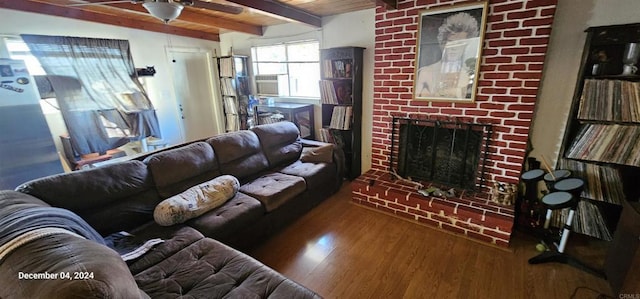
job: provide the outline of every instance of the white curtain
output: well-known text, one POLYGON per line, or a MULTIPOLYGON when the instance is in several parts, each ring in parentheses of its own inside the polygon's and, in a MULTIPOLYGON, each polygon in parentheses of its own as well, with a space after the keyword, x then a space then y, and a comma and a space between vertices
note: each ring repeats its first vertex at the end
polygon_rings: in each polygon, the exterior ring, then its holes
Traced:
POLYGON ((75 151, 79 154, 100 153, 125 144, 131 140, 137 140, 150 136, 161 137, 158 123, 154 108, 138 79, 130 52, 129 41, 119 40, 56 36, 22 35, 32 54, 37 57, 46 73, 57 99, 75 151))

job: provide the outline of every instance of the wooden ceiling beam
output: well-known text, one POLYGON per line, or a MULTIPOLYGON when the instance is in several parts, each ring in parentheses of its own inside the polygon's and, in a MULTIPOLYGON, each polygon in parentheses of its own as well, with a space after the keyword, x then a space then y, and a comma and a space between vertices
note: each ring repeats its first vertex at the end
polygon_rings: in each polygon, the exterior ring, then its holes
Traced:
POLYGON ((316 27, 322 27, 322 20, 320 16, 316 15, 286 4, 271 0, 227 0, 227 1, 248 7, 268 13, 278 17, 310 25, 316 27))
POLYGON ((77 19, 94 22, 131 28, 149 31, 172 34, 182 36, 207 40, 216 41, 220 41, 219 34, 207 33, 200 31, 184 29, 160 23, 143 22, 122 16, 123 17, 116 17, 109 15, 47 4, 39 2, 27 0, 16 1, 14 0, 0 0, 0 8, 4 8, 63 17, 77 19))
POLYGON ((379 6, 383 6, 387 9, 397 9, 397 0, 375 0, 376 4, 379 6))
POLYGON ((220 18, 202 14, 190 12, 186 9, 181 13, 179 20, 192 23, 196 23, 202 25, 220 28, 238 32, 246 33, 259 36, 263 35, 264 31, 262 26, 253 25, 239 22, 228 19, 220 18))
MULTIPOLYGON (((181 13, 178 20, 213 27, 219 28, 261 36, 263 33, 263 28, 259 26, 238 22, 227 19, 216 17, 198 13, 196 11, 203 8, 193 8, 187 6, 181 13)), ((115 3, 102 6, 106 6, 133 11, 147 15, 150 13, 140 4, 124 3, 115 3)), ((106 0, 82 0, 87 2, 98 3, 103 2, 106 0)))

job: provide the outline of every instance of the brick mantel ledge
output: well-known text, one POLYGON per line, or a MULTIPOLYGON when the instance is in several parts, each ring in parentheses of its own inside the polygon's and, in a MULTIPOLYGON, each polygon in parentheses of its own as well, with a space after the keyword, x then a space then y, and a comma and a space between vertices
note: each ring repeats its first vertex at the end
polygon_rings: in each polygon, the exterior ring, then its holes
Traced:
POLYGON ((504 206, 493 203, 489 199, 489 194, 458 191, 454 197, 442 198, 422 195, 418 193, 414 185, 392 178, 390 173, 378 170, 370 170, 356 179, 351 183, 352 193, 352 201, 355 203, 444 230, 501 247, 508 247, 514 223, 514 210, 512 206, 504 206))

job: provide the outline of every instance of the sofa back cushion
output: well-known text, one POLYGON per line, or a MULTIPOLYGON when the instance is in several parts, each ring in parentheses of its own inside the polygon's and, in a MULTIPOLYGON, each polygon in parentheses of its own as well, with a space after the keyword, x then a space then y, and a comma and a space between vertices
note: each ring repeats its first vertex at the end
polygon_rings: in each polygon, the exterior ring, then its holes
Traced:
POLYGON ((263 150, 269 162, 271 167, 293 163, 300 157, 302 149, 302 144, 299 139, 299 131, 294 123, 286 121, 257 126, 252 129, 255 132, 259 139, 263 150))
POLYGON ((213 148, 219 163, 220 169, 222 173, 232 175, 239 179, 242 183, 259 175, 259 173, 267 169, 269 165, 267 159, 262 150, 258 137, 254 132, 247 130, 243 130, 219 135, 209 138, 207 141, 213 148))
POLYGON ((184 191, 191 187, 210 180, 220 175, 218 164, 212 148, 207 142, 196 142, 185 146, 156 153, 144 159, 152 176, 159 195, 163 198, 168 198, 184 191))
POLYGON ((103 167, 49 176, 27 182, 17 187, 16 190, 36 197, 55 207, 59 207, 71 210, 80 216, 103 236, 123 230, 129 230, 153 219, 153 211, 155 207, 161 200, 154 188, 152 179, 146 165, 142 161, 133 160, 124 162, 107 165, 103 167))

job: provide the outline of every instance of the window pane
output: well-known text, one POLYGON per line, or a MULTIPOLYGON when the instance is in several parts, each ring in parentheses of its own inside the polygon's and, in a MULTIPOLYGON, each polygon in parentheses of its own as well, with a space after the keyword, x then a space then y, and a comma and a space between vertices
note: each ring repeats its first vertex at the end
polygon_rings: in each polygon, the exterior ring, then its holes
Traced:
POLYGON ((285 74, 287 73, 286 68, 286 63, 257 63, 257 68, 256 75, 277 74, 285 74))
POLYGON ((318 82, 320 78, 319 61, 319 43, 316 41, 307 41, 303 42, 272 46, 254 47, 251 49, 253 64, 254 75, 278 75, 278 90, 279 96, 283 96, 312 97, 319 98, 320 95, 318 82))
POLYGON ((279 45, 275 46, 256 47, 256 58, 255 60, 259 62, 264 61, 271 61, 282 62, 286 61, 285 45, 279 45))
POLYGON ((297 62, 302 61, 319 61, 319 42, 307 42, 309 43, 292 44, 287 46, 288 56, 288 60, 297 62))
POLYGON ((319 85, 320 75, 319 64, 315 63, 289 63, 290 84, 291 96, 314 97, 319 97, 319 85))
POLYGON ((45 75, 45 73, 39 62, 35 56, 31 55, 30 51, 27 45, 21 39, 11 38, 5 38, 4 42, 9 52, 11 59, 24 60, 28 70, 31 75, 45 75))

